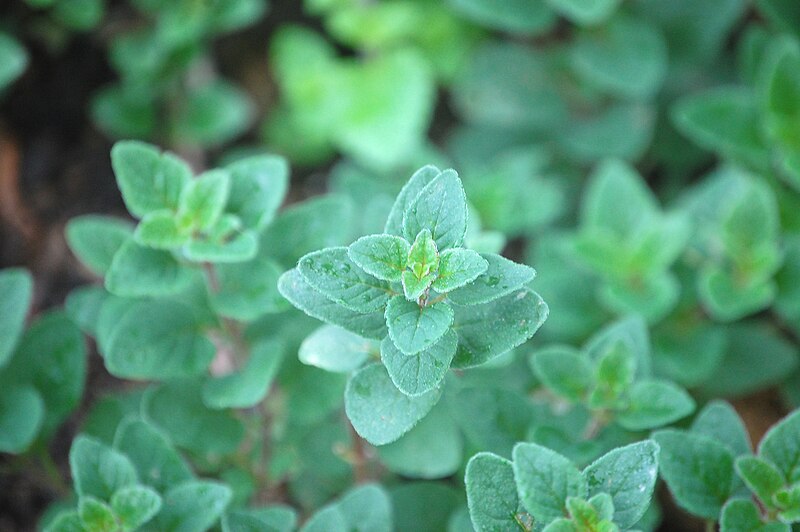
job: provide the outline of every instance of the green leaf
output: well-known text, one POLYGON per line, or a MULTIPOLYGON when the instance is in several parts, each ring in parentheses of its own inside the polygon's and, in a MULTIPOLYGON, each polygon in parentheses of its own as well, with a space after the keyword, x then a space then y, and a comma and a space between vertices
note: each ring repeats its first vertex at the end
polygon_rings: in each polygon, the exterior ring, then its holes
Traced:
POLYGON ((661 447, 659 465, 661 473, 678 505, 697 516, 714 520, 718 518, 723 505, 731 494, 733 479, 733 455, 726 445, 706 436, 669 429, 656 432, 652 437, 661 447))
POLYGON ((180 195, 177 215, 181 228, 186 227, 203 231, 207 230, 216 224, 223 212, 229 196, 231 187, 231 175, 227 170, 217 169, 205 172, 193 179, 185 186, 180 195))
POLYGON ((539 295, 529 289, 522 289, 517 292, 481 305, 466 307, 457 307, 453 329, 459 334, 459 346, 454 362, 454 367, 463 368, 481 365, 499 356, 520 345, 532 337, 547 318, 549 309, 539 295))
POLYGON ((682 388, 666 380, 647 380, 637 382, 631 387, 628 393, 628 406, 616 415, 617 422, 626 430, 637 431, 651 429, 672 423, 687 416, 693 412, 696 406, 691 396, 682 388))
POLYGON ((573 22, 580 25, 593 25, 602 22, 610 16, 617 8, 622 0, 547 0, 547 3, 555 10, 573 22))
POLYGON ((246 227, 259 231, 272 221, 278 209, 286 196, 289 182, 289 168, 285 159, 279 156, 267 155, 262 155, 244 158, 225 167, 231 176, 231 186, 226 211, 236 215, 241 219, 246 227))
POLYGON ((554 345, 535 351, 530 357, 530 364, 536 375, 548 389, 573 402, 577 402, 587 395, 594 382, 594 369, 585 355, 575 349, 568 346, 554 345))
POLYGON ((297 269, 293 269, 286 272, 279 278, 278 287, 281 294, 295 306, 310 316, 323 321, 343 328, 369 339, 383 340, 387 333, 386 323, 383 313, 379 312, 364 314, 358 313, 345 308, 332 301, 315 290, 307 283, 297 269))
POLYGON ((635 525, 644 515, 650 504, 657 478, 660 449, 658 445, 650 439, 615 449, 599 458, 585 469, 582 474, 588 486, 588 495, 593 497, 604 492, 612 497, 614 510, 613 521, 622 529, 627 529, 635 525))
POLYGON ((96 440, 87 436, 79 435, 73 441, 69 456, 70 469, 76 492, 82 497, 92 496, 102 500, 109 500, 115 492, 119 489, 134 485, 138 482, 135 468, 127 457, 96 440))
POLYGON ((24 269, 13 268, 0 270, 0 367, 4 366, 10 358, 23 331, 27 314, 30 306, 33 290, 33 277, 24 269))
POLYGON ((548 523, 553 520, 564 515, 566 510, 565 504, 567 497, 572 496, 585 498, 587 494, 587 484, 580 471, 565 457, 545 447, 532 443, 518 443, 513 450, 513 470, 520 501, 533 517, 536 522, 548 523))
POLYGON ((476 278, 472 283, 452 291, 448 295, 449 300, 458 305, 475 305, 489 302, 507 295, 517 290, 533 280, 536 274, 535 270, 526 265, 518 264, 499 255, 485 253, 480 255, 488 264, 487 270, 476 278))
MULTIPOLYGON (((204 403, 202 397, 203 383, 193 380, 176 380, 149 390, 144 402, 143 409, 147 419, 164 432, 176 445, 199 453, 214 454, 232 453, 242 441, 244 434, 242 423, 229 411, 210 410, 204 403)), ((165 500, 166 507, 170 502, 165 500)))
POLYGON ((471 520, 476 531, 518 532, 519 528, 518 523, 514 518, 520 509, 520 504, 516 488, 513 466, 511 462, 499 456, 489 453, 484 452, 474 455, 468 462, 466 469, 465 479, 467 498, 471 520))
POLYGON ((437 277, 432 286, 436 290, 441 293, 446 293, 470 283, 474 281, 488 270, 488 262, 476 252, 468 249, 449 249, 442 252, 439 257, 440 261, 437 277))
POLYGON ((698 414, 692 424, 691 431, 711 437, 728 446, 735 456, 740 456, 750 454, 752 448, 747 430, 742 420, 732 406, 727 402, 716 400, 708 403, 698 414))
POLYGON ((404 214, 420 193, 427 185, 442 173, 439 169, 432 165, 428 165, 421 168, 415 172, 404 186, 398 195, 389 213, 384 232, 391 235, 403 236, 403 222, 404 214))
POLYGON ((359 368, 371 357, 380 351, 380 344, 373 340, 367 339, 339 327, 325 324, 303 340, 298 352, 299 360, 305 364, 317 367, 331 372, 348 373, 359 368))
POLYGON ((610 159, 600 164, 591 175, 585 189, 580 215, 582 227, 608 232, 620 238, 626 238, 654 222, 658 211, 656 199, 636 170, 626 163, 615 159, 610 159))
POLYGON ((759 125, 759 111, 753 95, 750 90, 737 87, 722 87, 687 96, 680 100, 672 109, 672 119, 678 129, 701 147, 762 167, 769 162, 769 149, 764 143, 759 125))
POLYGON ((785 481, 780 471, 768 461, 758 457, 752 456, 740 456, 736 459, 735 468, 737 473, 747 486, 761 501, 768 508, 774 508, 773 501, 773 496, 784 486, 785 481))
POLYGON ((174 121, 175 135, 182 140, 207 146, 217 145, 233 139, 243 133, 252 121, 254 105, 246 93, 232 84, 218 80, 195 89, 191 92, 178 110, 178 115, 174 121))
POLYGON ((166 532, 200 532, 208 529, 216 523, 224 512, 232 497, 231 489, 222 484, 210 481, 191 480, 175 486, 164 494, 162 509, 151 523, 154 529, 166 532))
POLYGON ((724 532, 790 532, 791 528, 788 524, 775 522, 765 523, 762 520, 759 509, 752 500, 746 499, 730 499, 723 508, 720 519, 720 529, 724 532))
POLYGON ((161 296, 177 293, 187 288, 192 279, 190 271, 184 267, 167 251, 152 249, 139 245, 132 239, 125 242, 115 254, 105 278, 105 287, 111 293, 124 297, 161 296))
POLYGON ((164 209, 177 210, 181 191, 191 181, 192 173, 187 164, 169 152, 162 153, 152 145, 136 141, 120 141, 115 144, 111 152, 112 166, 126 206, 132 215, 139 218, 152 211, 164 209))
POLYGON ((544 2, 530 2, 526 0, 449 0, 448 4, 459 13, 472 20, 486 27, 520 35, 538 35, 547 31, 556 23, 556 16, 544 2))
POLYGON ((762 439, 759 445, 759 455, 773 463, 782 473, 788 484, 792 484, 800 481, 800 410, 796 410, 771 428, 762 439))
POLYGON ((45 528, 45 532, 86 532, 77 511, 65 511, 57 515, 49 525, 45 528))
POLYGON ((358 532, 389 532, 393 530, 392 507, 388 496, 380 486, 372 484, 355 487, 347 492, 340 500, 323 508, 308 520, 301 530, 305 532, 345 532, 349 531, 358 532))
POLYGON ((403 235, 409 242, 416 237, 424 228, 429 230, 439 251, 459 246, 462 242, 466 233, 467 219, 467 211, 466 196, 460 179, 454 170, 446 170, 431 181, 419 192, 417 196, 407 207, 403 215, 403 235))
POLYGON ((449 329, 453 321, 454 315, 452 308, 446 302, 439 302, 422 308, 416 301, 409 301, 402 296, 396 296, 391 299, 386 307, 385 316, 390 338, 397 348, 407 355, 411 355, 433 346, 449 329))
POLYGON ((393 528, 392 508, 390 499, 382 487, 376 484, 366 484, 350 489, 339 501, 337 505, 340 511, 344 516, 348 526, 347 528, 356 532, 390 532, 393 528))
POLYGON ((149 423, 136 417, 128 417, 121 422, 117 428, 114 439, 114 448, 128 457, 136 469, 140 482, 152 487, 160 492, 164 492, 174 485, 192 478, 192 470, 174 447, 165 434, 149 423))
POLYGON ((44 417, 41 427, 41 433, 46 437, 50 437, 65 418, 75 409, 83 395, 87 372, 86 349, 84 339, 79 329, 63 312, 56 311, 43 314, 32 324, 24 334, 11 360, 0 374, 0 388, 16 386, 33 386, 44 402, 44 417))
POLYGON ((222 520, 222 532, 291 532, 297 529, 297 513, 292 509, 285 506, 276 505, 257 509, 250 509, 227 512, 222 520))
POLYGON ((288 307, 278 291, 278 281, 283 270, 279 265, 272 260, 259 255, 249 261, 237 263, 221 263, 214 266, 218 285, 217 290, 212 290, 209 295, 212 308, 220 315, 241 321, 252 321, 268 313, 278 312, 288 307))
POLYGON ((211 238, 203 240, 194 240, 188 243, 182 250, 184 255, 188 260, 196 262, 230 263, 247 261, 255 257, 258 250, 258 240, 256 234, 248 229, 234 235, 215 239, 211 238))
POLYGON ((391 290, 388 284, 366 273, 357 266, 348 256, 346 247, 336 247, 325 249, 307 254, 299 260, 297 269, 307 283, 320 293, 336 303, 350 310, 362 313, 368 313, 383 308, 389 300, 391 290))
POLYGON ((789 487, 781 489, 773 496, 773 501, 781 510, 778 514, 778 519, 785 523, 795 523, 800 522, 800 484, 795 484, 789 487))
POLYGON ((118 529, 115 515, 112 509, 105 503, 92 496, 82 496, 78 505, 78 514, 85 529, 94 532, 111 532, 118 529))
POLYGON ((702 390, 705 395, 732 397, 746 395, 782 382, 793 371, 799 366, 795 347, 768 328, 751 323, 739 323, 729 329, 729 338, 728 347, 719 369, 714 373, 714 378, 704 383, 702 390))
POLYGON ((408 253, 407 265, 408 269, 403 272, 401 278, 406 299, 410 301, 416 301, 428 288, 435 278, 439 267, 439 253, 436 245, 429 230, 423 229, 417 236, 408 253))
POLYGON ((392 472, 408 478, 431 479, 448 477, 456 473, 462 465, 464 446, 460 429, 451 416, 450 411, 444 401, 440 401, 419 423, 398 440, 378 448, 378 454, 382 463, 392 472))
POLYGON ((308 200, 285 209, 265 230, 261 238, 260 248, 268 250, 270 257, 274 258, 285 267, 292 267, 304 255, 317 249, 344 244, 350 236, 354 209, 350 200, 344 196, 334 195, 327 195, 308 200))
POLYGON ((162 504, 161 496, 154 490, 143 486, 132 486, 117 490, 111 498, 110 502, 112 508, 124 530, 135 530, 153 518, 160 511, 162 504))
POLYGON ((363 236, 348 247, 348 257, 367 273, 385 281, 396 282, 400 281, 408 260, 410 247, 407 241, 401 237, 385 234, 363 236))
POLYGON ((458 335, 450 330, 430 347, 412 355, 408 355, 399 350, 389 337, 385 338, 380 346, 381 359, 393 383, 401 392, 412 397, 422 395, 438 387, 444 378, 456 353, 458 342, 458 335))
POLYGON ((201 334, 201 324, 189 307, 176 301, 162 300, 136 302, 116 321, 104 350, 105 361, 108 371, 116 376, 131 379, 166 379, 199 374, 206 370, 213 358, 216 350, 213 344, 201 334))
POLYGON ((152 137, 158 122, 155 106, 149 95, 143 95, 120 84, 113 84, 103 87, 94 94, 91 101, 91 115, 93 121, 99 129, 111 137, 118 138, 147 138, 152 137))
POLYGON ((128 240, 133 234, 133 227, 129 222, 114 217, 94 215, 85 215, 73 218, 66 225, 65 234, 68 245, 74 254, 94 273, 98 275, 105 275, 110 267, 114 256, 124 242, 128 240))
POLYGON ((19 453, 27 449, 36 437, 42 425, 45 414, 45 404, 40 394, 33 388, 29 386, 12 386, 5 387, 3 392, 0 396, 0 451, 8 453, 19 453))
POLYGON ((430 411, 440 398, 441 391, 436 389, 417 397, 410 397, 402 393, 395 387, 383 366, 379 364, 371 364, 355 372, 349 379, 345 393, 345 411, 357 433, 373 445, 383 445, 393 442, 410 430, 430 411))
POLYGON ((14 38, 4 32, 0 32, 0 91, 6 88, 24 72, 27 67, 29 60, 27 52, 23 46, 14 38))
POLYGON ((134 236, 135 241, 143 246, 159 249, 167 250, 179 247, 186 243, 190 240, 190 228, 181 227, 173 211, 164 209, 150 212, 143 217, 136 229, 134 236))
POLYGON ((590 398, 590 405, 594 408, 619 408, 622 403, 622 396, 629 390, 635 379, 636 369, 636 359, 627 346, 623 342, 618 342, 609 346, 597 361, 595 377, 596 385, 590 398))
POLYGON ((250 408, 261 402, 266 395, 273 380, 279 369, 284 357, 284 348, 282 344, 276 341, 266 340, 253 345, 250 350, 250 355, 245 367, 239 371, 234 373, 206 381, 203 387, 203 402, 208 406, 215 409, 236 408, 250 408))
POLYGON ((570 56, 572 65, 578 75, 584 80, 609 93, 623 98, 638 99, 646 99, 654 96, 664 80, 667 70, 667 48, 665 40, 658 28, 643 20, 627 16, 615 16, 599 30, 591 30, 579 33, 573 44, 570 56))

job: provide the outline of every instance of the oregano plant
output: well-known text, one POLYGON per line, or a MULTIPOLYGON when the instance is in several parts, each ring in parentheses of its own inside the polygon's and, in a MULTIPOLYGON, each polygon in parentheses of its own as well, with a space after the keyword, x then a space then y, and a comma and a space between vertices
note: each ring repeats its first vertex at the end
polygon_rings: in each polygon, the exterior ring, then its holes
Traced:
POLYGON ((456 171, 427 166, 416 171, 394 201, 382 234, 363 236, 348 246, 326 248, 301 257, 295 268, 283 274, 278 284, 282 295, 307 314, 377 342, 370 352, 379 354, 380 363, 368 363, 351 374, 345 394, 345 410, 357 432, 373 444, 382 445, 398 439, 429 413, 441 396, 443 382, 449 369, 478 367, 530 339, 549 314, 545 303, 530 287, 536 271, 496 254, 481 254, 463 247, 467 227, 468 207, 465 191, 456 171))

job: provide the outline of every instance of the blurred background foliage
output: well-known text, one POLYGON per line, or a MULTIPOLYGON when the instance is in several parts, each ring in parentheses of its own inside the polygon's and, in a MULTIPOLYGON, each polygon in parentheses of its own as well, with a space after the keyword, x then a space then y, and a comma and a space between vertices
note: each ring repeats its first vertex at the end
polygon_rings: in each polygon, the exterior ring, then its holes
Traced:
MULTIPOLYGON (((535 287, 552 309, 537 339, 488 368, 470 372, 408 442, 380 448, 370 466, 408 478, 455 478, 450 482, 389 483, 397 520, 409 518, 403 510, 435 496, 440 514, 419 516, 430 531, 465 525, 464 497, 457 489, 465 458, 481 449, 507 456, 514 441, 556 442, 574 459, 585 462, 627 438, 612 431, 590 445, 577 439, 586 411, 560 417, 545 412, 548 399, 525 400, 539 385, 526 360, 532 350, 563 343, 576 349, 606 325, 634 314, 644 322, 619 322, 644 335, 654 374, 685 386, 696 398, 734 397, 754 436, 800 401, 800 52, 800 4, 792 0, 303 0, 12 0, 0 10, 0 266, 27 265, 35 277, 34 314, 62 302, 67 290, 93 277, 68 255, 60 236, 69 217, 88 212, 124 214, 107 156, 114 139, 133 138, 153 142, 186 158, 197 172, 261 153, 285 155, 293 168, 288 203, 328 193, 285 209, 259 236, 272 270, 291 267, 302 253, 380 230, 395 195, 413 170, 428 162, 460 171, 471 206, 470 248, 503 253, 537 268, 535 287), (408 461, 423 447, 430 453, 408 461)), ((171 383, 104 396, 121 385, 92 362, 86 401, 53 445, 61 463, 76 427, 108 443, 123 415, 143 408, 204 473, 226 479, 239 499, 274 497, 309 511, 352 483, 347 427, 340 415, 344 377, 300 364, 294 354, 315 325, 277 303, 241 316, 255 345, 281 334, 282 369, 261 368, 281 385, 260 413, 243 417, 204 406, 198 383, 171 383), (230 458, 245 436, 258 429, 262 414, 271 420, 269 462, 250 469, 259 450, 230 458), (181 440, 178 420, 231 428, 216 441, 181 440)), ((35 491, 28 503, 36 514, 53 493, 35 491)), ((50 316, 40 327, 65 327, 63 313, 50 316)))

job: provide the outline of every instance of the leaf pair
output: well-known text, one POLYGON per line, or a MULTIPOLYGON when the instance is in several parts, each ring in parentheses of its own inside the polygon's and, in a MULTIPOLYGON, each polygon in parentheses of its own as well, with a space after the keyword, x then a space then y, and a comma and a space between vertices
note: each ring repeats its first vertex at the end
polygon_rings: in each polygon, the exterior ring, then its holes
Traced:
POLYGON ((657 477, 659 458, 659 446, 650 439, 610 451, 581 471, 565 457, 545 447, 532 443, 518 443, 513 450, 513 462, 490 453, 480 453, 472 457, 467 466, 465 479, 470 515, 476 530, 516 530, 518 525, 532 520, 539 527, 552 532, 568 530, 579 532, 594 530, 610 531, 629 528, 641 519, 650 504, 657 477))

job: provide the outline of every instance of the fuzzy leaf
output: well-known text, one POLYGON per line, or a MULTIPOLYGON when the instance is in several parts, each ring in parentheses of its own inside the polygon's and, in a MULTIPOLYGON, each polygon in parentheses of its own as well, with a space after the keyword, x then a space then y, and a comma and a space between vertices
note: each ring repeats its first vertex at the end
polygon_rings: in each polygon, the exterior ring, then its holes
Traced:
POLYGON ((231 186, 226 211, 237 215, 243 222, 246 227, 259 231, 272 221, 287 193, 289 178, 289 170, 286 160, 281 157, 269 155, 247 157, 235 162, 226 167, 231 176, 231 186))
POLYGON ((588 486, 588 493, 591 497, 605 492, 612 497, 614 510, 613 521, 622 529, 630 528, 641 519, 650 505, 657 477, 660 447, 650 439, 615 449, 599 458, 582 472, 588 486))
POLYGON ((189 306, 173 301, 139 301, 115 323, 104 352, 106 365, 109 372, 116 376, 131 379, 166 379, 199 374, 205 370, 211 362, 216 351, 214 345, 201 334, 201 325, 189 306))
POLYGON ((432 165, 428 165, 421 168, 415 172, 404 186, 398 195, 390 211, 384 230, 386 234, 403 236, 403 222, 404 214, 411 204, 417 197, 422 189, 442 173, 439 169, 432 165))
POLYGON ((132 486, 117 490, 111 498, 110 503, 113 510, 124 530, 136 530, 155 516, 161 508, 162 504, 161 496, 154 490, 150 488, 142 486, 132 486))
POLYGON ((605 21, 616 9, 622 0, 547 0, 548 4, 555 10, 566 17, 571 21, 580 25, 593 25, 605 21))
POLYGON ((716 400, 708 403, 698 414, 692 423, 691 432, 702 434, 713 438, 729 447, 735 456, 750 454, 752 448, 747 430, 742 420, 732 406, 727 402, 716 400))
POLYGON ((571 401, 576 402, 586 395, 594 382, 594 369, 585 355, 568 346, 551 346, 536 351, 530 356, 531 365, 536 375, 547 388, 571 401))
POLYGON ((488 302, 509 294, 525 285, 534 279, 536 273, 534 269, 524 265, 515 263, 499 255, 493 254, 481 254, 481 257, 488 262, 488 269, 476 278, 472 283, 452 291, 448 295, 449 300, 458 305, 474 305, 488 302))
POLYGON ((488 262, 476 252, 468 249, 447 249, 440 254, 439 261, 438 275, 432 285, 434 289, 441 293, 446 293, 470 283, 488 270, 488 262))
POLYGON ((759 509, 752 500, 746 499, 730 499, 723 508, 720 519, 720 528, 722 532, 790 532, 791 526, 786 524, 777 522, 763 523, 759 509))
POLYGON ((773 463, 783 475, 789 485, 800 481, 800 409, 795 411, 773 426, 762 439, 759 445, 759 455, 773 463))
POLYGON ((115 530, 117 528, 116 517, 112 509, 106 503, 91 496, 82 496, 78 505, 78 512, 81 521, 85 529, 92 532, 97 531, 102 532, 115 530))
POLYGON ((93 215, 85 215, 70 219, 66 226, 65 234, 68 245, 74 254, 94 273, 98 275, 104 275, 110 268, 114 255, 122 245, 126 241, 133 235, 133 227, 129 222, 113 217, 93 215))
POLYGON ((349 257, 345 246, 325 249, 307 254, 299 260, 297 269, 308 284, 325 296, 338 304, 356 312, 367 313, 383 308, 389 300, 391 292, 388 284, 364 272, 349 257))
POLYGON ((347 373, 357 369, 373 355, 380 351, 380 347, 377 341, 367 339, 339 327, 325 324, 303 340, 298 352, 298 357, 301 362, 332 372, 347 373))
POLYGON ((394 385, 382 364, 372 364, 355 372, 348 382, 345 394, 345 411, 357 433, 374 445, 383 445, 394 441, 413 428, 433 407, 439 400, 442 391, 437 388, 417 397, 410 397, 400 392, 394 385))
POLYGON ((0 270, 0 368, 8 362, 23 331, 26 317, 30 306, 33 290, 33 278, 26 270, 15 268, 0 270))
POLYGON ((111 160, 116 179, 126 205, 131 214, 139 218, 152 211, 164 209, 176 210, 182 190, 191 181, 192 173, 187 164, 170 152, 162 153, 154 146, 138 141, 122 141, 116 143, 111 151, 111 160))
POLYGON ((143 217, 134 234, 134 238, 137 243, 147 247, 166 250, 179 247, 189 241, 190 235, 188 230, 180 227, 174 213, 170 210, 158 210, 150 212, 143 217))
POLYGON ((217 482, 190 480, 173 487, 163 495, 163 502, 162 509, 151 523, 154 529, 166 532, 202 531, 208 529, 214 525, 222 515, 232 498, 232 491, 226 486, 217 482))
POLYGON ((740 478, 744 481, 747 486, 761 501, 768 508, 773 508, 773 496, 784 486, 785 482, 781 472, 773 465, 768 461, 758 457, 752 456, 739 456, 735 463, 735 468, 740 478))
POLYGON ((135 417, 128 417, 121 422, 117 428, 114 438, 114 448, 128 457, 138 472, 139 481, 163 493, 173 485, 192 479, 192 471, 190 467, 177 451, 165 434, 149 423, 135 417))
POLYGON ((733 456, 728 447, 706 436, 669 429, 659 431, 653 434, 653 439, 661 446, 660 463, 661 473, 678 505, 695 515, 708 519, 717 520, 724 503, 730 497, 733 481, 733 456))
POLYGON ((109 500, 115 492, 119 489, 135 485, 137 481, 136 469, 127 457, 96 440, 87 436, 80 435, 73 441, 69 456, 70 468, 76 492, 82 497, 92 496, 102 500, 109 500))
POLYGON ((31 386, 13 386, 5 386, 3 392, 0 396, 0 452, 11 453, 19 453, 25 450, 35 439, 42 425, 45 413, 45 404, 40 394, 31 386))
POLYGON ((217 169, 208 171, 191 180, 188 185, 184 187, 179 198, 178 219, 182 227, 189 227, 199 230, 208 230, 217 222, 224 210, 230 193, 231 183, 231 176, 229 171, 217 169))
POLYGON ((528 289, 521 289, 517 292, 484 304, 467 307, 456 307, 456 315, 453 328, 459 335, 459 346, 454 363, 455 367, 464 368, 480 365, 520 345, 532 337, 547 318, 549 309, 539 295, 528 289))
POLYGON ((175 293, 187 288, 191 281, 192 277, 188 269, 180 265, 176 259, 167 251, 151 249, 141 246, 132 239, 124 243, 115 254, 105 278, 105 287, 111 293, 124 297, 161 296, 175 293))
POLYGON ((467 209, 466 198, 462 183, 455 171, 447 169, 431 181, 424 187, 406 209, 403 216, 403 235, 409 242, 416 237, 424 228, 429 230, 440 251, 459 246, 462 242, 466 233, 467 219, 467 209))
POLYGON ((403 393, 410 396, 418 396, 437 388, 444 378, 457 349, 458 335, 450 329, 432 346, 412 355, 408 355, 399 350, 388 336, 380 345, 381 359, 394 385, 403 393))
POLYGON ((498 532, 516 532, 520 529, 514 517, 519 511, 520 504, 516 488, 513 466, 511 462, 499 456, 489 453, 483 452, 475 455, 469 460, 466 469, 465 479, 467 498, 471 521, 477 532, 491 531, 498 532))
POLYGON ((651 429, 672 423, 687 416, 693 412, 696 406, 694 401, 684 389, 668 381, 662 380, 646 380, 637 382, 632 386, 628 393, 628 403, 627 408, 617 414, 616 420, 623 428, 633 431, 638 431, 651 429))
POLYGON ((330 324, 341 327, 369 339, 381 340, 388 334, 384 314, 380 312, 362 314, 345 308, 332 301, 315 290, 307 283, 297 269, 293 269, 286 272, 279 278, 278 287, 281 294, 295 306, 310 316, 330 324))
POLYGON ((567 497, 572 496, 585 498, 587 494, 587 484, 580 471, 565 457, 545 447, 532 443, 518 443, 513 450, 513 470, 520 501, 537 522, 547 523, 565 514, 566 509, 565 505, 567 497))
POLYGON ((389 301, 385 312, 386 322, 392 342, 405 354, 410 355, 417 353, 434 345, 448 330, 452 324, 454 315, 451 307, 445 301, 421 308, 417 302, 408 300, 401 296, 396 296, 389 301))
POLYGON ((368 273, 382 280, 396 282, 401 281, 401 276, 405 270, 410 250, 410 246, 406 240, 400 237, 385 234, 363 236, 348 247, 348 254, 351 260, 368 273))

